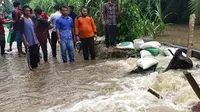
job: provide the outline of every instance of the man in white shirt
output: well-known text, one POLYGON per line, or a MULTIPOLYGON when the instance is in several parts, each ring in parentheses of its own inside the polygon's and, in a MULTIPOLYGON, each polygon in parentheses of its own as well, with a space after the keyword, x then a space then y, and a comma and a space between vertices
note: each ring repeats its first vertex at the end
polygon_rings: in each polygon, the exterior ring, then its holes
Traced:
POLYGON ((53 57, 56 57, 57 53, 56 46, 57 48, 57 40, 58 40, 56 32, 56 28, 55 24, 57 19, 61 16, 60 9, 58 5, 55 5, 54 7, 55 13, 51 14, 51 16, 49 18, 49 22, 53 24, 53 29, 51 35, 51 39, 52 49, 52 53, 53 57))

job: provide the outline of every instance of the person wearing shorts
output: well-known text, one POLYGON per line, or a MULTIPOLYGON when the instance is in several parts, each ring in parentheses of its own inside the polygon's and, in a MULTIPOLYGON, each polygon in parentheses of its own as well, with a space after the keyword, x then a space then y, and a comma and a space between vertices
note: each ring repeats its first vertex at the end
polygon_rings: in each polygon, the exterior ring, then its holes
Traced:
POLYGON ((15 35, 16 37, 17 45, 18 53, 19 57, 21 57, 23 53, 22 50, 22 44, 23 40, 22 42, 22 37, 19 30, 19 22, 21 15, 20 11, 21 7, 20 3, 18 2, 14 2, 13 5, 15 8, 13 12, 12 10, 12 18, 14 21, 13 28, 13 32, 11 38, 12 42, 11 40, 10 47, 10 51, 12 51, 12 43, 14 39, 15 35))

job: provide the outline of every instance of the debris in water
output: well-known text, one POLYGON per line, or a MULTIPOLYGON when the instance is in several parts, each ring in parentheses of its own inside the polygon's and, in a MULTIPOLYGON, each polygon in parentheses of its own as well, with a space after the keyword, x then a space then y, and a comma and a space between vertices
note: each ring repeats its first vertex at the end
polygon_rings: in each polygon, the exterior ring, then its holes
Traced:
POLYGON ((163 99, 163 98, 159 93, 154 90, 150 88, 149 87, 148 92, 149 92, 155 96, 159 99, 163 99))
POLYGON ((200 100, 200 89, 197 83, 193 77, 190 72, 185 71, 184 74, 186 77, 191 86, 198 97, 200 100))
POLYGON ((192 60, 188 57, 183 56, 182 53, 183 55, 183 50, 182 49, 178 49, 175 54, 171 61, 170 62, 166 70, 167 71, 171 69, 189 69, 193 67, 193 63, 192 60))

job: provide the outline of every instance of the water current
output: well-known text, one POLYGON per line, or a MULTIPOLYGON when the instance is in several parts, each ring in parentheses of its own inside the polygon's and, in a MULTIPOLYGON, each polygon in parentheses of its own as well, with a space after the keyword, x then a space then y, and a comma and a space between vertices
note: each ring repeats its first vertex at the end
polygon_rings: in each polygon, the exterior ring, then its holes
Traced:
MULTIPOLYGON (((40 66, 37 70, 30 71, 27 66, 25 57, 21 58, 17 58, 17 51, 15 48, 12 53, 2 57, 0 57, 0 112, 190 112, 190 108, 199 101, 183 74, 183 70, 171 70, 164 73, 162 72, 167 66, 171 58, 167 57, 155 57, 159 60, 158 71, 156 72, 151 72, 144 74, 127 74, 136 67, 135 63, 137 59, 123 59, 111 60, 91 61, 85 62, 78 53, 76 57, 77 61, 72 64, 63 64, 59 54, 57 59, 52 59, 50 49, 49 52, 49 63, 43 63, 42 61, 40 66), (152 88, 162 95, 164 99, 158 99, 147 91, 148 88, 152 88)), ((193 70, 189 70, 197 81, 200 82, 200 70, 196 68, 191 69, 193 70)), ((193 58, 194 65, 200 64, 199 60, 193 58)))

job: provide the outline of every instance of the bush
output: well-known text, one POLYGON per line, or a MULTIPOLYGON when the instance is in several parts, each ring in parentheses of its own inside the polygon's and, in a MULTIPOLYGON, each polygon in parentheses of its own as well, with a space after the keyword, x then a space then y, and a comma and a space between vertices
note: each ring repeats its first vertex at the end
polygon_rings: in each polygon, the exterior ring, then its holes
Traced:
MULTIPOLYGON (((156 0, 156 1, 154 4, 157 10, 150 10, 145 12, 145 13, 140 9, 146 10, 148 9, 141 8, 137 5, 131 0, 127 0, 127 1, 123 3, 124 9, 125 13, 118 18, 118 40, 119 42, 124 41, 131 41, 135 39, 139 38, 142 36, 149 36, 152 38, 156 37, 157 36, 164 30, 166 26, 163 21, 162 18, 161 8, 160 4, 160 0, 156 0)), ((150 9, 152 8, 147 8, 150 9)))
MULTIPOLYGON (((131 41, 134 39, 142 37, 140 36, 145 36, 147 35, 153 37, 159 35, 161 31, 162 32, 165 27, 165 25, 162 21, 162 17, 160 5, 160 0, 153 0, 157 2, 148 1, 150 0, 145 0, 146 2, 138 0, 123 0, 121 4, 122 9, 124 10, 124 14, 118 16, 117 20, 118 24, 117 23, 118 31, 118 40, 119 42, 126 41, 131 41), (152 10, 156 8, 158 10, 152 10)), ((104 29, 101 24, 101 16, 102 8, 104 4, 107 0, 56 0, 33 0, 28 4, 33 8, 37 7, 35 6, 39 6, 49 15, 52 13, 53 9, 52 9, 55 4, 61 5, 65 4, 66 5, 74 5, 75 7, 75 11, 78 15, 80 12, 80 7, 84 5, 88 7, 89 11, 89 15, 91 15, 94 19, 97 26, 98 34, 99 35, 103 35, 103 29, 104 29)))

